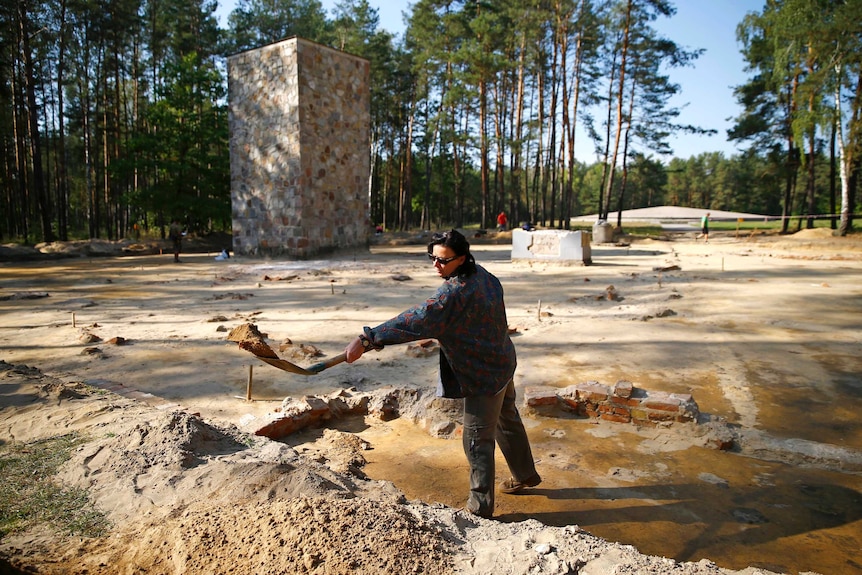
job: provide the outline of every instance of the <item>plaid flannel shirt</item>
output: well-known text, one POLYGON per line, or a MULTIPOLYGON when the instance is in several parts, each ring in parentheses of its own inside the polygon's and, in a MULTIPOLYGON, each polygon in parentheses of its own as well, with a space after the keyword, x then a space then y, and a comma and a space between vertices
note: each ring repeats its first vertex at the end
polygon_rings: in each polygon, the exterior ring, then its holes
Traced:
POLYGON ((440 343, 440 395, 451 398, 487 395, 494 395, 504 388, 513 377, 517 363, 515 349, 509 335, 502 287, 498 279, 477 264, 475 273, 464 276, 453 276, 445 280, 435 294, 424 302, 373 328, 365 327, 365 334, 374 344, 382 346, 432 338, 440 343))

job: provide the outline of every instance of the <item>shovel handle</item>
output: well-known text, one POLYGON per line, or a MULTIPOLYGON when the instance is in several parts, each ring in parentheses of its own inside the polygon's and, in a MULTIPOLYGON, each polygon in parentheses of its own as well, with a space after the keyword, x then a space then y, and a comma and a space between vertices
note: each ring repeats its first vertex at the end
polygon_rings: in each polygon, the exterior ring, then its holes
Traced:
POLYGON ((324 370, 346 361, 346 352, 336 356, 329 359, 315 364, 305 369, 308 369, 306 370, 314 373, 318 373, 324 370))
POLYGON ((261 356, 255 356, 260 360, 273 366, 279 369, 293 373, 304 375, 315 375, 315 372, 307 370, 288 361, 278 358, 273 358, 261 356))

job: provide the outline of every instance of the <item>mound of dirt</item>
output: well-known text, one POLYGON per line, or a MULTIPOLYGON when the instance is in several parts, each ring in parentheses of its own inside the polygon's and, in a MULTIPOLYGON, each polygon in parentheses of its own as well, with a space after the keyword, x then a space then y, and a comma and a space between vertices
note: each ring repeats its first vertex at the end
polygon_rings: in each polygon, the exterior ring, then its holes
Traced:
POLYGON ((403 505, 379 503, 364 499, 337 499, 300 496, 295 498, 278 500, 261 505, 257 502, 222 505, 196 504, 164 520, 147 520, 136 531, 113 537, 107 541, 88 541, 70 552, 87 566, 87 573, 233 573, 239 575, 279 575, 287 573, 311 573, 333 575, 392 573, 440 574, 451 572, 451 554, 453 545, 438 536, 433 527, 412 513, 403 505))
POLYGON ((324 429, 320 439, 305 446, 300 450, 303 456, 310 457, 326 465, 336 472, 349 474, 363 479, 367 478, 361 469, 367 462, 362 452, 372 449, 371 445, 356 435, 332 429, 324 429))
POLYGON ((55 252, 51 253, 45 253, 31 246, 23 246, 15 244, 5 244, 0 247, 0 261, 9 262, 15 262, 41 260, 54 260, 66 258, 77 257, 77 254, 59 253, 55 252))
POLYGON ((792 237, 796 239, 824 239, 836 237, 833 230, 828 228, 812 228, 810 229, 804 229, 792 234, 792 237))
MULTIPOLYGON (((195 416, 179 411, 166 413, 164 418, 153 422, 145 421, 138 423, 131 429, 106 441, 97 448, 101 451, 112 453, 111 469, 115 474, 134 476, 149 473, 153 468, 160 467, 177 472, 194 467, 204 462, 208 457, 235 452, 245 448, 237 439, 237 435, 205 423, 195 416)), ((91 456, 87 455, 90 459, 89 466, 93 465, 91 456)))
MULTIPOLYGON (((640 554, 634 547, 607 542, 574 526, 548 527, 534 520, 504 524, 441 505, 410 502, 389 482, 365 480, 355 470, 364 463, 361 453, 370 446, 351 434, 327 430, 305 456, 283 444, 216 426, 181 411, 165 412, 88 387, 44 377, 37 370, 3 363, 0 376, 19 399, 1 411, 7 430, 22 429, 22 420, 39 419, 68 429, 71 424, 88 438, 55 479, 67 485, 86 487, 95 506, 105 512, 114 527, 104 537, 70 537, 44 527, 0 538, 0 566, 10 572, 38 572, 46 575, 140 573, 172 574, 229 572, 235 575, 272 575, 288 573, 331 575, 397 573, 478 575, 482 574, 633 573, 648 575, 730 575, 707 560, 689 564, 640 554)), ((737 573, 767 575, 766 570, 746 570, 737 573)))
MULTIPOLYGON (((131 239, 125 238, 118 240, 107 240, 97 239, 45 242, 30 246, 9 243, 0 246, 0 261, 31 261, 86 257, 115 257, 135 255, 152 255, 173 253, 168 239, 131 239)), ((221 232, 213 232, 208 234, 187 236, 182 242, 182 253, 218 253, 224 250, 230 250, 232 245, 231 235, 221 232)))

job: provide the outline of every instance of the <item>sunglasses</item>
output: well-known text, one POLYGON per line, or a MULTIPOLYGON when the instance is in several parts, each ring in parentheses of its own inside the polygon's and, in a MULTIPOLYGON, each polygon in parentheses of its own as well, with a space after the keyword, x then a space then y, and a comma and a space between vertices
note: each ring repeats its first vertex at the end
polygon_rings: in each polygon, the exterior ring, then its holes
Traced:
POLYGON ((448 258, 443 258, 429 253, 428 256, 431 261, 435 264, 439 264, 442 266, 444 266, 455 260, 461 256, 456 256, 448 258))

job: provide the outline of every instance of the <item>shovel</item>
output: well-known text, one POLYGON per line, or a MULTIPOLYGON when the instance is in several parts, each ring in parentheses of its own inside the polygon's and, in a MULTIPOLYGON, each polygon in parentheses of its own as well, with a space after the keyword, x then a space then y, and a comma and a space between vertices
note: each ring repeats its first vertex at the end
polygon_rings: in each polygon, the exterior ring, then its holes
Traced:
POLYGON ((312 365, 307 368, 303 368, 283 359, 258 356, 254 356, 262 361, 282 370, 302 375, 314 375, 319 373, 326 369, 346 361, 346 352, 339 355, 312 365))

